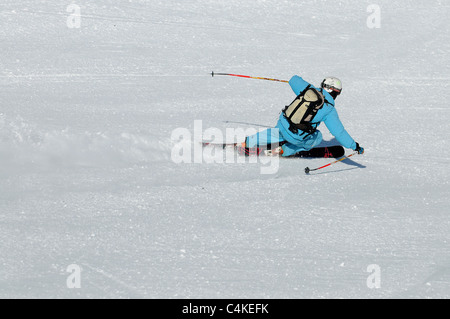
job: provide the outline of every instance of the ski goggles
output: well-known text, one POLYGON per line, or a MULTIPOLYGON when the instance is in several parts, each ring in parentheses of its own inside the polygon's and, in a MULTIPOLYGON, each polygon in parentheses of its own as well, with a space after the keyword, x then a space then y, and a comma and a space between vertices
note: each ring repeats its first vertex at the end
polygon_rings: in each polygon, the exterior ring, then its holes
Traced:
POLYGON ((322 83, 322 87, 328 89, 329 89, 333 91, 338 93, 339 94, 341 93, 342 89, 341 90, 331 86, 324 83, 322 83))

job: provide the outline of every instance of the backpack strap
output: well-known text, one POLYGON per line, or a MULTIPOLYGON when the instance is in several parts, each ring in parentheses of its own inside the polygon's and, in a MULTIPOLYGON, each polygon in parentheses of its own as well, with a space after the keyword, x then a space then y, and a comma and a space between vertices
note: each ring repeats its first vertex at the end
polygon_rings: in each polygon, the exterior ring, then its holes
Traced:
POLYGON ((321 88, 320 90, 320 94, 321 92, 323 97, 324 97, 324 104, 326 104, 330 105, 334 107, 334 104, 329 102, 326 98, 324 94, 323 95, 323 90, 325 89, 321 88))

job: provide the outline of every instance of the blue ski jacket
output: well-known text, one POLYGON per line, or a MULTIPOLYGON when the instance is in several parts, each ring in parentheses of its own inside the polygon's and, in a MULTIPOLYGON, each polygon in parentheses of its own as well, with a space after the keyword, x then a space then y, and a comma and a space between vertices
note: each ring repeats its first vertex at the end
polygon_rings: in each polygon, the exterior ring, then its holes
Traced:
MULTIPOLYGON (((330 132, 337 140, 341 145, 347 148, 354 149, 356 148, 356 143, 354 140, 345 129, 343 125, 338 116, 338 114, 335 108, 335 102, 332 96, 327 92, 321 88, 317 88, 304 80, 304 79, 296 75, 291 78, 289 82, 290 85, 295 94, 298 95, 309 85, 313 86, 317 90, 322 93, 326 101, 321 109, 317 113, 313 120, 315 123, 319 123, 324 122, 330 132)), ((288 121, 284 117, 284 121, 280 121, 280 124, 287 130, 289 130, 289 125, 288 121)))

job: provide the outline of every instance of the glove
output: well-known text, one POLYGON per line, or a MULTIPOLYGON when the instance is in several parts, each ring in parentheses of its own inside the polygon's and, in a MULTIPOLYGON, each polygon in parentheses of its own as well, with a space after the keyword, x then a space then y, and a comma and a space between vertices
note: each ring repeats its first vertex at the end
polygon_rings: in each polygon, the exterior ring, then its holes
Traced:
POLYGON ((354 150, 358 152, 358 154, 364 154, 364 148, 360 147, 359 143, 356 143, 356 148, 354 150))

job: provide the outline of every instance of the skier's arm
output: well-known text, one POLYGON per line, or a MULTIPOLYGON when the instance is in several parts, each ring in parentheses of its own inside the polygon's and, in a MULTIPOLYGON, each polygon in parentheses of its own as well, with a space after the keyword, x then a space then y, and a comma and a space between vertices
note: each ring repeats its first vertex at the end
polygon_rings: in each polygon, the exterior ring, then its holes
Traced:
POLYGON ((307 82, 300 77, 296 75, 290 79, 289 83, 292 89, 296 95, 299 95, 310 83, 307 82))
POLYGON ((341 121, 340 120, 336 110, 333 108, 324 121, 331 134, 335 137, 342 146, 352 149, 356 149, 356 143, 354 140, 345 129, 341 121))

